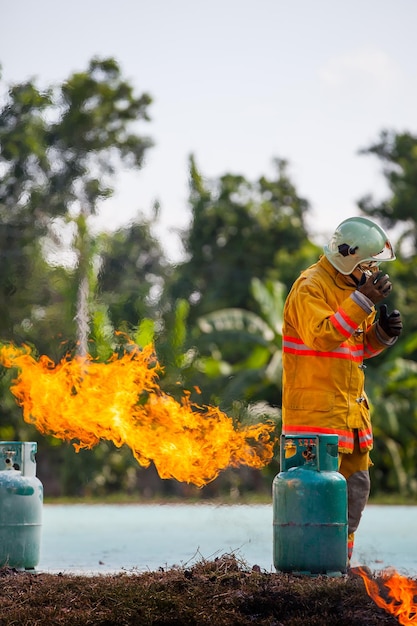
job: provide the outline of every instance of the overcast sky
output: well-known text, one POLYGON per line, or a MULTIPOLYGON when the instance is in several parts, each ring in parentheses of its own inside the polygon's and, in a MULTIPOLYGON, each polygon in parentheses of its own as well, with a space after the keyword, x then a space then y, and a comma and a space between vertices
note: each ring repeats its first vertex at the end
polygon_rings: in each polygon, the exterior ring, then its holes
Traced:
POLYGON ((62 82, 74 71, 84 71, 93 56, 114 57, 120 64, 123 76, 135 86, 137 94, 148 92, 154 100, 149 110, 152 120, 143 130, 156 142, 141 173, 120 176, 116 196, 101 207, 98 222, 100 229, 113 229, 127 224, 141 210, 148 216, 154 198, 162 203, 161 223, 156 234, 161 237, 167 253, 175 260, 182 254, 176 230, 189 224, 187 175, 188 157, 192 152, 204 177, 216 178, 227 172, 245 175, 250 180, 274 175, 273 158, 278 157, 289 160, 289 172, 299 193, 313 205, 309 223, 317 233, 330 233, 341 220, 357 212, 356 201, 369 192, 381 198, 386 191, 379 163, 374 157, 358 155, 358 150, 375 142, 383 128, 417 133, 417 0, 209 0, 73 0, 67 4, 50 0, 13 0, 2 5, 2 32, 0 40, 0 63, 3 69, 3 85, 34 78, 39 88, 62 82))

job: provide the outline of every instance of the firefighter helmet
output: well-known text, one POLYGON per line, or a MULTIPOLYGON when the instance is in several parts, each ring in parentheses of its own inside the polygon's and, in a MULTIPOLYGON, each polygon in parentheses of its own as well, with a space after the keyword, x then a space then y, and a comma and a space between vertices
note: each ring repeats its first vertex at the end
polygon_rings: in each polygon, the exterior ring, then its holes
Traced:
POLYGON ((351 274, 358 265, 371 263, 377 265, 382 261, 390 261, 396 259, 392 245, 387 235, 381 227, 366 217, 353 217, 345 220, 339 224, 328 244, 324 246, 324 254, 333 266, 341 273, 345 275, 351 274))

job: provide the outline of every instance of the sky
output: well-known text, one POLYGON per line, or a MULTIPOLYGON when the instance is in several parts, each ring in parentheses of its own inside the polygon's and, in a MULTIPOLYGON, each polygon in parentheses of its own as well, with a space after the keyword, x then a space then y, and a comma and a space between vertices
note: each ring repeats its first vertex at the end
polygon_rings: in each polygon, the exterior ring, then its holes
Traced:
POLYGON ((133 84, 136 94, 149 93, 154 103, 149 107, 151 122, 141 126, 141 132, 151 137, 155 145, 148 153, 143 170, 118 174, 115 196, 101 205, 92 228, 111 231, 127 225, 141 213, 150 218, 155 199, 161 203, 161 214, 154 231, 172 261, 183 258, 178 231, 189 226, 191 214, 188 204, 188 161, 191 153, 205 179, 216 179, 226 173, 240 174, 254 182, 261 176, 275 177, 274 158, 287 159, 288 172, 299 194, 312 205, 306 223, 317 244, 327 239, 341 220, 358 213, 357 201, 367 193, 381 199, 388 194, 379 159, 358 152, 378 140, 382 130, 417 133, 417 0, 161 0, 73 0, 69 3, 58 3, 54 0, 17 0, 3 4, 0 55, 3 92, 6 86, 33 78, 39 89, 65 81, 73 72, 86 70, 92 57, 112 57, 119 63, 123 77, 133 84))

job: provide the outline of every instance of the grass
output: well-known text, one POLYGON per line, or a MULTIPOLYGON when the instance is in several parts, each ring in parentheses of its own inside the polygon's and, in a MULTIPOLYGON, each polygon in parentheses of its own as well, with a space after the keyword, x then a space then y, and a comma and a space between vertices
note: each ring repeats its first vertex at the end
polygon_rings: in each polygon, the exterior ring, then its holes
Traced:
POLYGON ((188 568, 177 568, 142 573, 128 572, 115 575, 88 576, 21 572, 8 568, 0 569, 0 626, 163 626, 244 626, 248 625, 269 626, 379 626, 398 624, 397 620, 375 604, 368 595, 361 577, 357 575, 334 578, 319 576, 315 578, 263 572, 256 565, 250 569, 233 555, 224 555, 212 561, 202 561, 188 568))

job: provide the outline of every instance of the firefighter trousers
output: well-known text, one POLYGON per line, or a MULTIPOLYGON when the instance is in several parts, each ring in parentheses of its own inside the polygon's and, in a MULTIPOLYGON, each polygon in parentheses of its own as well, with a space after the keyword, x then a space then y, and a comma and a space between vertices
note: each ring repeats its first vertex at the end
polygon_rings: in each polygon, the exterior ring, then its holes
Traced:
POLYGON ((358 434, 355 430, 354 451, 348 454, 339 453, 339 471, 345 478, 347 482, 348 506, 348 559, 350 563, 354 544, 354 535, 357 529, 364 509, 367 503, 370 491, 370 483, 369 468, 372 464, 368 451, 364 452, 360 450, 358 434))

